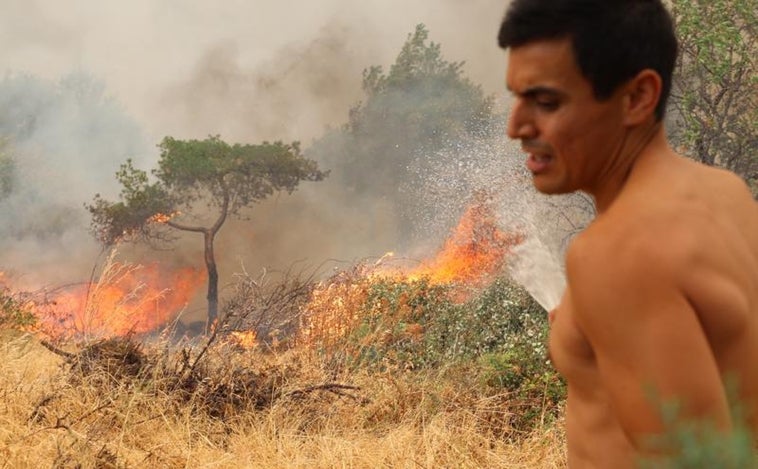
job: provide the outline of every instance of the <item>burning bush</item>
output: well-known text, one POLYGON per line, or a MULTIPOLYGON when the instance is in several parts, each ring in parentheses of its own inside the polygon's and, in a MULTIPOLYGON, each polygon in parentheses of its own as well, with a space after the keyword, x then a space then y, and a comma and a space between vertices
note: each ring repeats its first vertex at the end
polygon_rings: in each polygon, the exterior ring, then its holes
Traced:
POLYGON ((281 273, 272 273, 265 270, 256 278, 245 272, 238 275, 233 296, 223 304, 221 318, 217 327, 231 336, 232 340, 244 348, 248 349, 261 344, 275 348, 282 346, 290 338, 294 336, 299 325, 300 311, 309 299, 314 285, 313 275, 295 272, 291 269, 281 273))
POLYGON ((449 284, 435 284, 424 278, 414 280, 380 277, 372 279, 357 278, 350 282, 342 274, 315 292, 316 302, 309 303, 300 340, 327 354, 344 356, 346 361, 355 365, 392 365, 404 367, 434 367, 451 360, 471 359, 487 353, 503 353, 518 347, 527 347, 532 355, 546 357, 545 339, 547 330, 547 314, 523 289, 505 278, 499 279, 473 299, 460 303, 454 300, 458 297, 457 286, 449 284))
POLYGON ((33 304, 26 296, 29 295, 22 293, 15 293, 9 290, 0 283, 0 326, 20 328, 24 329, 32 327, 36 324, 36 317, 34 313, 33 304))
POLYGON ((509 425, 517 430, 530 430, 543 418, 553 418, 559 414, 560 404, 565 396, 564 384, 549 364, 546 352, 547 314, 525 290, 508 279, 501 278, 467 302, 458 302, 460 286, 453 284, 435 284, 427 278, 417 279, 366 276, 354 271, 352 277, 344 272, 313 292, 317 301, 310 303, 300 341, 323 355, 327 365, 336 371, 365 369, 383 373, 442 369, 452 366, 463 366, 491 396, 506 392, 510 405, 524 408, 512 415, 509 425))

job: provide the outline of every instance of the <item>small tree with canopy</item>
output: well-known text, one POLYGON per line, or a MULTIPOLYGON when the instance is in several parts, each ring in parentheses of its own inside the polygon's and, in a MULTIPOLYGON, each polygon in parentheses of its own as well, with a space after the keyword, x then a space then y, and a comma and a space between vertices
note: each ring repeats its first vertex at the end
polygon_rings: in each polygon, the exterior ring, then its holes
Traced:
POLYGON ((160 156, 157 168, 152 171, 155 180, 151 182, 146 172, 133 167, 132 160, 127 160, 115 175, 122 187, 118 202, 110 202, 97 194, 92 203, 85 206, 92 215, 92 230, 98 240, 106 246, 111 246, 122 240, 172 241, 171 229, 202 234, 204 242, 204 260, 208 275, 208 325, 214 324, 218 314, 218 274, 214 252, 214 239, 229 216, 239 216, 242 209, 279 191, 293 192, 301 181, 320 181, 328 174, 320 171, 315 162, 302 156, 299 143, 228 144, 218 136, 211 136, 204 140, 179 140, 168 136, 159 144, 160 156), (202 204, 209 215, 199 217, 202 204))

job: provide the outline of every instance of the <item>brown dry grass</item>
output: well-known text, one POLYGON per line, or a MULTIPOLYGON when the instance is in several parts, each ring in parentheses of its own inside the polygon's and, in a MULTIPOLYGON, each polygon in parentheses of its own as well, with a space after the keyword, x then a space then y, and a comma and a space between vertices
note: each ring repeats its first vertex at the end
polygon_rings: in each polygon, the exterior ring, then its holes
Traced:
POLYGON ((139 376, 115 378, 118 369, 89 367, 83 372, 46 348, 30 335, 4 330, 0 336, 0 459, 4 467, 23 468, 54 467, 112 468, 131 467, 206 468, 550 468, 565 467, 565 445, 561 423, 545 425, 519 438, 505 438, 509 411, 507 395, 484 396, 455 379, 455 370, 440 370, 424 375, 417 373, 338 373, 323 366, 314 354, 292 350, 276 354, 248 353, 227 344, 210 349, 202 370, 198 366, 190 380, 177 380, 176 353, 157 346, 144 348, 147 365, 139 376), (313 387, 325 383, 345 384, 354 388, 313 387))

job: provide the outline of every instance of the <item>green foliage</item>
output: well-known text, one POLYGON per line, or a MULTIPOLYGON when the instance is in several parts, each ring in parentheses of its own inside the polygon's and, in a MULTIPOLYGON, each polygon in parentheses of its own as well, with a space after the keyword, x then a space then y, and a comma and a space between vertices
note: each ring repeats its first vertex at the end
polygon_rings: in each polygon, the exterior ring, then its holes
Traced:
POLYGON ((739 174, 753 186, 754 192, 758 196, 758 94, 758 67, 755 59, 758 54, 758 16, 754 0, 672 0, 672 9, 680 42, 680 55, 677 67, 671 101, 678 123, 673 134, 675 143, 684 147, 695 159, 708 164, 722 166, 739 174))
POLYGON ((437 360, 437 350, 430 357, 426 352, 434 347, 427 340, 429 327, 434 316, 445 316, 458 314, 460 307, 451 301, 449 295, 450 286, 434 285, 424 279, 414 282, 386 278, 376 280, 369 285, 368 295, 356 314, 362 321, 346 338, 337 355, 345 360, 350 366, 364 366, 370 368, 415 368, 419 366, 428 366, 437 360))
POLYGON ((327 353, 327 360, 334 365, 378 371, 436 370, 461 365, 467 372, 460 378, 469 380, 486 394, 508 394, 510 403, 520 408, 511 418, 509 425, 517 431, 528 431, 539 423, 557 417, 566 392, 565 385, 549 363, 545 347, 548 327, 545 311, 520 287, 509 280, 502 278, 466 301, 460 302, 461 287, 450 284, 438 286, 423 279, 417 281, 383 278, 372 281, 357 314, 359 322, 341 341, 333 345, 327 353))
POLYGON ((36 318, 30 306, 30 303, 24 301, 5 288, 0 288, 0 326, 22 328, 32 326, 36 323, 36 318))
MULTIPOLYGON (((150 183, 146 172, 133 167, 131 160, 122 165, 116 176, 122 187, 119 202, 109 202, 98 195, 87 208, 91 214, 93 230, 99 240, 108 246, 128 235, 141 235, 148 238, 160 232, 161 224, 153 223, 155 214, 173 217, 191 212, 195 203, 201 200, 218 213, 216 231, 228 215, 237 215, 242 208, 282 190, 292 192, 301 181, 319 181, 327 174, 318 170, 316 163, 303 157, 298 143, 286 144, 279 142, 258 144, 228 144, 215 135, 203 140, 182 140, 166 137, 159 146, 161 152, 158 168, 153 171, 156 181, 150 183)), ((179 229, 186 228, 178 219, 168 225, 179 229)), ((203 229, 194 227, 189 231, 197 231, 203 229)))
POLYGON ((559 415, 567 391, 565 383, 549 362, 545 354, 539 353, 526 340, 522 340, 505 352, 483 354, 478 361, 480 368, 480 381, 483 386, 497 390, 503 389, 509 392, 513 400, 518 402, 521 406, 520 412, 514 415, 511 425, 517 430, 525 432, 541 423, 554 419, 559 415))
POLYGON ((92 216, 92 227, 98 240, 107 245, 113 245, 125 237, 133 237, 137 235, 148 237, 152 228, 149 222, 155 214, 168 214, 172 212, 174 204, 165 189, 158 183, 149 184, 146 172, 133 167, 131 159, 126 161, 115 175, 122 187, 119 202, 112 203, 104 199, 98 194, 94 198, 93 204, 86 206, 92 216))
POLYGON ((545 339, 547 328, 546 313, 523 288, 509 280, 502 278, 497 280, 483 292, 462 305, 457 313, 446 315, 435 315, 428 336, 431 350, 444 351, 440 359, 446 360, 461 357, 475 357, 486 353, 505 352, 516 347, 528 347, 537 355, 546 356, 545 339))
POLYGON ((415 32, 408 37, 388 74, 384 75, 382 67, 374 66, 364 71, 363 88, 367 96, 366 102, 358 105, 351 111, 348 129, 355 136, 366 137, 370 129, 387 127, 398 132, 396 142, 386 144, 391 159, 407 160, 409 147, 392 151, 398 140, 421 150, 432 151, 445 145, 445 139, 458 138, 468 132, 484 128, 488 125, 491 114, 492 99, 484 96, 481 89, 462 75, 463 62, 448 62, 442 56, 440 44, 428 41, 428 31, 424 25, 417 25, 415 32))
POLYGON ((727 393, 730 401, 733 429, 728 433, 717 429, 711 422, 686 419, 681 418, 681 406, 676 402, 662 402, 658 399, 654 399, 660 407, 664 423, 664 433, 660 436, 648 438, 649 447, 654 453, 665 455, 652 458, 643 458, 640 462, 640 468, 689 469, 708 469, 712 468, 735 469, 758 468, 758 454, 755 449, 755 439, 738 400, 735 383, 727 380, 727 393))
POLYGON ((451 361, 472 359, 487 354, 509 354, 514 350, 529 351, 528 357, 544 362, 546 358, 545 342, 547 330, 546 312, 520 287, 507 279, 499 279, 482 292, 465 302, 454 301, 461 288, 450 284, 433 284, 425 279, 410 281, 383 277, 371 283, 366 299, 357 314, 361 319, 360 325, 346 338, 352 347, 341 348, 342 352, 356 355, 358 364, 366 360, 382 366, 389 364, 412 368, 437 366, 451 361))
POLYGON ((751 433, 744 426, 729 435, 701 425, 687 424, 679 424, 671 429, 665 445, 674 456, 641 461, 640 467, 652 469, 709 469, 713 468, 726 469, 745 469, 758 467, 758 459, 755 454, 754 447, 754 440, 751 433))
POLYGON ((237 213, 239 209, 279 191, 293 192, 300 181, 319 181, 325 177, 326 173, 319 171, 316 162, 303 158, 298 141, 287 145, 281 142, 257 144, 228 144, 215 135, 202 141, 194 140, 183 141, 167 137, 160 143, 161 156, 159 168, 153 173, 164 185, 168 192, 186 204, 190 204, 200 199, 206 199, 210 205, 219 208, 228 202, 230 213, 237 213))

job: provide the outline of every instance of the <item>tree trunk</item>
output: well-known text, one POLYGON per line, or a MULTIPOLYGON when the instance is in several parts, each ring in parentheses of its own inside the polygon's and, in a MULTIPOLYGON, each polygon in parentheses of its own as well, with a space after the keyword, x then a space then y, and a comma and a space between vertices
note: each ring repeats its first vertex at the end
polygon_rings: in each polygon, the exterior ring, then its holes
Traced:
POLYGON ((209 228, 185 225, 170 220, 166 223, 172 227, 180 230, 193 232, 202 233, 204 237, 204 258, 208 276, 208 289, 206 298, 208 303, 208 314, 205 331, 209 333, 217 326, 218 312, 218 284, 219 278, 214 253, 214 240, 216 235, 224 223, 228 215, 230 196, 228 191, 224 191, 223 198, 221 205, 221 212, 215 223, 209 228))
POLYGON ((215 232, 211 230, 204 231, 204 254, 208 277, 208 289, 207 293, 208 313, 206 328, 206 333, 209 333, 215 325, 218 315, 218 273, 214 255, 213 244, 215 232))

